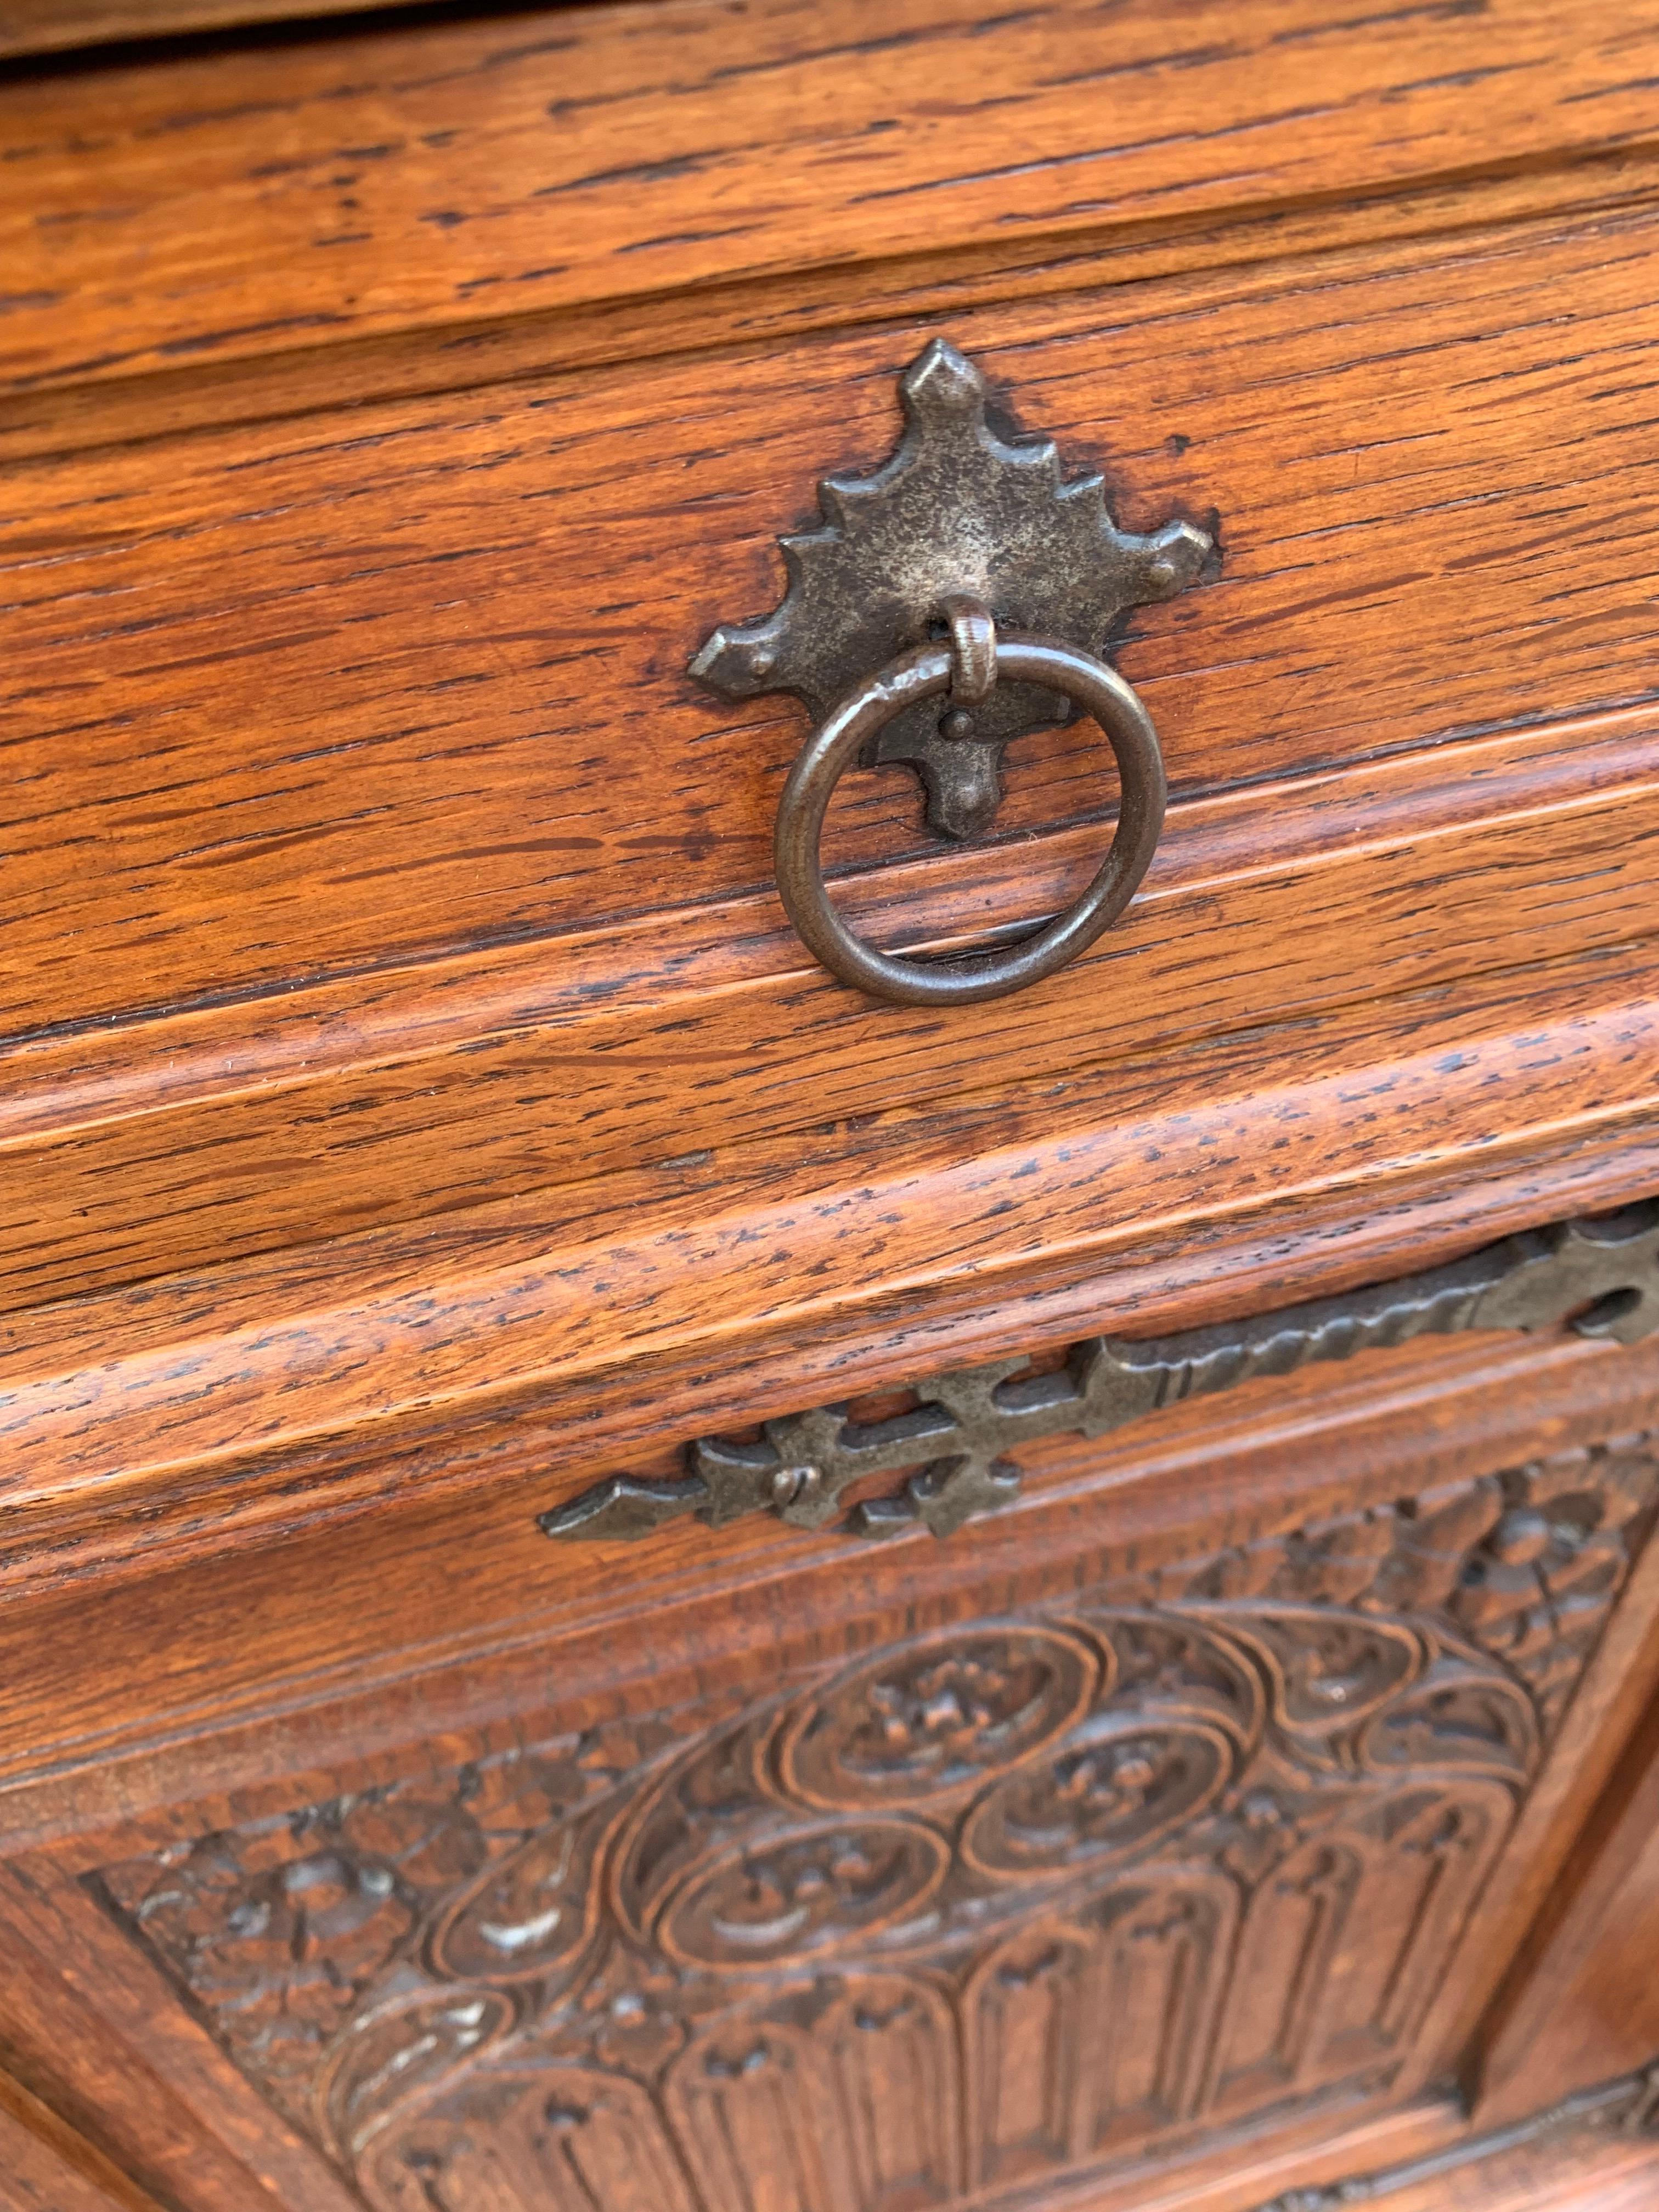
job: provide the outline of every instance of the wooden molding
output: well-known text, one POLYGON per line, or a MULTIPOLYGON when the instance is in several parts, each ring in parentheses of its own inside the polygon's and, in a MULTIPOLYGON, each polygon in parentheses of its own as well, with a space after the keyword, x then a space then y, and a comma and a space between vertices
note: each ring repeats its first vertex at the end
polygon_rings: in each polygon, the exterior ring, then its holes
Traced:
MULTIPOLYGON (((0 1107, 0 1304, 15 1308, 416 1217, 461 1213, 483 1194, 647 1171, 667 1189, 698 1178, 696 1158, 795 1130, 809 1144, 841 1122, 923 1115, 951 1097, 1166 1061, 1173 1076, 1199 1044, 1449 982, 1463 973, 1626 946, 1650 931, 1659 884, 1659 736, 1645 709, 1490 739, 1177 805, 1146 888, 1121 926, 1063 977, 1013 1001, 955 1012, 947 1023, 870 1006, 813 968, 769 894, 231 1003, 122 1025, 85 1028, 15 1048, 0 1107), (202 1174, 211 1174, 211 1206, 179 1203, 202 1174)), ((1102 832, 1091 823, 1028 844, 917 861, 854 878, 842 892, 862 928, 913 944, 1010 924, 1062 898, 1102 832)))
POLYGON ((953 1110, 937 1134, 904 1121, 817 1141, 761 1140, 711 1164, 626 1175, 52 1306, 16 1317, 4 1359, 0 1482, 13 1514, 13 1562, 62 1566, 66 1531, 106 1555, 113 1540, 155 1544, 173 1519, 218 1542, 254 1522, 381 1492, 366 1462, 401 1444, 447 1436, 420 1487, 476 1479, 464 1455, 478 1421, 514 1433, 514 1455, 573 1469, 606 1443, 734 1423, 810 1402, 854 1359, 860 1388, 1106 1325, 1127 1334, 1231 1315, 1423 1265, 1510 1229, 1610 1206, 1659 1187, 1659 1021, 1644 970, 1608 957, 1464 988, 1449 1012, 1425 997, 1339 1012, 1198 1054, 953 1110), (343 1444, 356 1467, 322 1468, 343 1444))
POLYGON ((792 8, 733 17, 714 0, 641 12, 623 38, 606 9, 535 21, 398 25, 286 49, 282 58, 282 153, 274 158, 246 118, 272 98, 271 61, 255 49, 183 58, 161 75, 138 64, 0 86, 0 143, 15 146, 15 222, 0 238, 9 289, 37 303, 0 353, 0 373, 19 389, 246 356, 276 347, 563 307, 842 259, 848 240, 846 158, 856 161, 855 208, 885 251, 939 248, 1016 224, 1054 231, 1237 207, 1246 162, 1249 201, 1270 205, 1316 194, 1433 179, 1463 167, 1538 160, 1651 132, 1652 23, 1640 0, 1606 0, 1580 35, 1564 44, 1551 0, 1492 0, 1478 12, 1356 17, 1340 0, 1291 0, 1247 22, 1218 0, 1170 15, 1153 0, 1103 14, 1078 1, 1000 21, 994 82, 986 81, 983 39, 940 0, 896 0, 866 36, 811 46, 792 8), (988 102, 1018 158, 985 160, 973 119, 988 102), (61 240, 94 206, 73 288, 62 286, 61 240), (1207 118, 1201 132, 1168 131, 1169 82, 1179 71, 1184 109, 1207 118), (1097 88, 1110 84, 1110 123, 1103 125, 1097 88), (1412 129, 1392 127, 1408 89, 1412 129))
POLYGON ((160 2212, 155 2202, 21 2085, 0 2075, 0 2212, 160 2212))
POLYGON ((394 7, 409 0, 0 0, 0 59, 65 52, 109 43, 161 39, 349 13, 366 13, 378 6, 394 7))
POLYGON ((1650 205, 1659 193, 1659 156, 1642 143, 1610 151, 1600 147, 1468 169, 1425 185, 1315 195, 1282 205, 1048 231, 896 254, 873 245, 870 257, 824 267, 499 316, 377 336, 314 340, 225 362, 209 360, 82 384, 48 385, 0 397, 0 456, 14 461, 175 436, 230 423, 266 422, 379 400, 477 389, 514 380, 650 358, 768 344, 807 334, 902 320, 916 328, 995 303, 1049 298, 1205 271, 1245 272, 1261 264, 1292 264, 1314 254, 1334 268, 1349 252, 1385 240, 1405 245, 1564 216, 1607 215, 1650 205))

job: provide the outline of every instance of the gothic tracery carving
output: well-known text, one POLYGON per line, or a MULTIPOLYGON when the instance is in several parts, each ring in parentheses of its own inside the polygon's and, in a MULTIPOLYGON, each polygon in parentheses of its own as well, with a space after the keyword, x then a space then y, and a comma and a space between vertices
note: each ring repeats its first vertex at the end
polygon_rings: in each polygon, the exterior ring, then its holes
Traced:
POLYGON ((374 2212, 749 2212, 744 2172, 784 2174, 790 2212, 888 2212, 999 2189, 1328 2091, 1381 2087, 1401 2059, 1604 1622, 1659 1489, 1652 1440, 1626 1439, 1114 1579, 1073 1602, 926 1634, 787 1682, 746 1706, 729 1697, 636 1724, 501 1748, 106 1868, 94 1881, 105 1901, 181 1984, 248 2077, 336 2160, 374 2212))

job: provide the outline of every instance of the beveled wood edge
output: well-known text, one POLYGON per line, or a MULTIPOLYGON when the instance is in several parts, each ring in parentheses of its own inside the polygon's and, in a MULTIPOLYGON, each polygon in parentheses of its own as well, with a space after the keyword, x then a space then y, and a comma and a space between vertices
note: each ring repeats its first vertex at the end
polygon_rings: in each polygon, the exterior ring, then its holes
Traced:
MULTIPOLYGON (((585 1029, 629 1006, 652 1008, 716 993, 792 987, 822 977, 769 887, 743 896, 662 909, 594 929, 390 963, 368 974, 298 979, 209 1005, 149 1010, 117 1022, 103 1018, 0 1041, 0 1152, 192 1103, 282 1085, 292 1094, 347 1070, 376 1071, 452 1054, 493 1037, 556 1028, 564 1048, 580 1050, 585 1029)), ((1623 806, 1659 788, 1659 706, 1644 704, 1516 727, 1174 801, 1135 914, 1151 922, 1161 902, 1296 868, 1305 870, 1538 816, 1623 806)), ((1101 842, 1099 817, 1031 838, 956 848, 832 878, 852 926, 916 951, 944 951, 1042 914, 1101 842)), ((1074 963, 1077 973, 1115 957, 1110 936, 1074 963)))
POLYGON ((1145 1334, 1412 1271, 1518 1228, 1613 1206, 1659 1190, 1659 1000, 1627 1000, 1541 1023, 1522 996, 1518 1028, 1475 1032, 1467 1010, 1420 1030, 1405 1056, 1338 1034, 1322 1083, 1285 1071, 1310 1054, 1318 1025, 1282 1045, 1279 1076, 1233 1097, 1181 1100, 1132 1127, 1054 1128, 1041 1099, 1024 1137, 985 1158, 812 1189, 790 1188, 782 1160, 761 1164, 769 1194, 731 1193, 730 1225, 620 1218, 611 1240, 550 1249, 510 1238, 498 1266, 464 1243, 459 1273, 408 1270, 391 1295, 348 1272, 380 1239, 343 1239, 291 1282, 234 1267, 179 1284, 171 1319, 158 1287, 65 1308, 66 1337, 37 1340, 5 1395, 0 1467, 11 1523, 0 1575, 24 1582, 233 1547, 328 1516, 540 1473, 549 1508, 584 1487, 607 1454, 675 1438, 1103 1327, 1145 1334), (1392 1103, 1374 1118, 1344 1125, 1340 1100, 1355 1094, 1392 1103), (1426 1149, 1418 1119, 1431 1090, 1438 1136, 1426 1149), (1506 1127, 1492 1126, 1495 1081, 1505 1096, 1506 1127), (886 1243, 884 1271, 872 1270, 871 1238, 886 1243), (1052 1241, 1036 1243, 1024 1224, 1049 1222, 1052 1241))
POLYGON ((1089 1310, 1121 1334, 1148 1334, 1414 1268, 1504 1231, 1653 1194, 1659 1132, 1659 1009, 1646 945, 1330 1011, 1224 1040, 1206 1054, 1110 1064, 1057 1099, 1042 1085, 952 1109, 919 1133, 904 1117, 834 1133, 809 1149, 787 1133, 677 1178, 618 1174, 560 1193, 532 1192, 449 1214, 73 1299, 16 1319, 0 1363, 0 1498, 15 1505, 72 1492, 92 1469, 198 1463, 234 1432, 245 1452, 414 1412, 451 1419, 468 1404, 504 1411, 592 1376, 627 1371, 641 1400, 676 1351, 725 1360, 771 1339, 788 1343, 805 1403, 841 1364, 817 1348, 902 1318, 919 1372, 951 1364, 965 1343, 1017 1337, 1050 1340, 1089 1310), (1211 1266, 1194 1248, 1249 1243, 1271 1222, 1287 1240, 1278 1275, 1211 1266), (1451 1235, 1383 1231, 1391 1212, 1437 1205, 1462 1180, 1469 1198, 1451 1235), (134 1457, 138 1432, 167 1405, 173 1413, 161 1460, 134 1457), (1174 1280, 1227 1281, 1220 1311, 1197 1313, 1174 1280), (1333 1208, 1352 1217, 1336 1262, 1322 1226, 1333 1208), (56 1454, 49 1472, 24 1474, 14 1455, 56 1454), (76 1372, 97 1383, 95 1403, 67 1387, 76 1372), (440 1336, 434 1317, 448 1308, 457 1328, 440 1336), (1322 1223, 1316 1249, 1298 1225, 1322 1223))
POLYGON ((1447 2203, 1445 2183, 1456 2175, 1456 2204, 1468 2212, 1635 2212, 1652 2202, 1648 2185, 1659 2180, 1659 2149, 1650 2112, 1656 2092, 1654 2068, 1580 2092, 1497 2130, 1470 2123, 1448 2142, 1310 2191, 1300 2184, 1252 2212, 1334 2212, 1343 2205, 1362 2201, 1402 2212, 1438 2212, 1447 2203))
POLYGON ((372 404, 427 397, 636 361, 757 349, 779 339, 899 322, 919 331, 970 309, 1188 275, 1341 256, 1372 246, 1468 238, 1522 224, 1644 208, 1659 198, 1659 147, 1638 143, 1612 149, 1565 148, 1554 158, 1480 164, 1405 187, 1383 185, 1215 214, 1186 215, 1066 230, 830 264, 807 270, 678 287, 653 294, 283 349, 246 359, 132 374, 115 381, 71 381, 0 396, 0 459, 14 464, 372 404))
MULTIPOLYGON (((1389 2112, 1362 2106, 1356 2112, 1338 2100, 1286 2122, 1285 2117, 1230 2130, 1219 2145, 1184 2159, 1145 2162, 1126 2177, 1085 2176, 1049 2189, 1035 2199, 1011 2201, 1030 2212, 1263 2212, 1268 2197, 1284 2187, 1316 2188, 1365 2171, 1436 2154, 1455 2146, 1467 2132, 1467 2119, 1455 2098, 1430 2094, 1389 2112)), ((985 2212, 1012 2212, 1006 2195, 982 2201, 985 2212)))
MULTIPOLYGON (((966 1115, 988 1143, 993 1105, 1123 1075, 1127 1095, 1144 1093, 1150 1060, 1162 1057, 1177 1085, 1195 1049, 1229 1053, 1226 1039, 1324 1016, 1371 992, 1414 1021, 1408 995, 1495 970, 1615 951, 1651 934, 1659 900, 1659 715, 1640 708, 1422 750, 1186 802, 1142 896, 1099 945, 1056 980, 1014 1000, 935 1018, 873 1005, 815 969, 768 893, 492 952, 476 952, 20 1047, 0 1067, 0 1308, 11 1314, 9 1367, 56 1329, 50 1303, 283 1253, 303 1273, 306 1246, 427 1221, 439 1237, 487 1230, 494 1192, 533 1193, 547 1225, 605 1211, 624 1188, 647 1214, 695 1182, 711 1195, 781 1138, 812 1150, 836 1127, 890 1122, 889 1161, 908 1143, 921 1172, 947 1110, 966 1115), (177 1194, 203 1172, 211 1176, 212 1205, 179 1206, 177 1194)), ((1059 902, 1103 830, 1086 823, 1037 840, 869 872, 837 890, 867 927, 936 941, 1059 902)))
POLYGON ((1536 1915, 1494 1992, 1477 2063, 1468 2069, 1467 2090, 1477 2118, 1485 2126, 1502 2126, 1525 2116, 1540 2092, 1577 2090, 1604 2073, 1607 2050, 1633 2057, 1629 2024, 1621 2016, 1616 2033, 1595 2053, 1559 2033, 1565 1985, 1577 1981, 1587 1995, 1592 1987, 1580 1964, 1598 1943, 1617 1937, 1620 1948, 1629 1949, 1630 1886, 1639 1878, 1659 1823, 1659 1577, 1643 1561, 1637 1603, 1649 1606, 1649 1625, 1641 1651, 1626 1657, 1618 1686, 1619 1713, 1603 1725, 1603 1735, 1617 1733, 1617 1752, 1601 1759, 1594 1807, 1579 1826, 1571 1857, 1540 1902, 1536 1915))
MULTIPOLYGON (((281 345, 296 321, 343 338, 355 330, 401 337, 411 327, 463 326, 477 319, 476 295, 503 282, 526 306, 556 309, 607 305, 620 294, 636 298, 833 266, 846 249, 845 216, 836 195, 779 175, 798 143, 787 130, 771 143, 738 148, 737 195, 763 176, 765 203, 757 221, 663 230, 664 222, 688 222, 702 209, 731 204, 732 177, 722 198, 709 200, 700 166, 660 179, 647 164, 566 175, 530 185, 533 202, 550 190, 601 188, 599 202, 581 202, 592 248, 556 264, 524 266, 521 220, 502 234, 501 216, 522 216, 524 202, 481 203, 493 216, 488 245, 470 252, 464 225, 456 250, 434 264, 432 282, 403 295, 390 274, 379 288, 369 280, 377 265, 427 264, 429 240, 417 227, 423 177, 416 165, 412 210, 403 170, 393 168, 383 205, 372 191, 356 232, 321 241, 331 249, 319 266, 303 199, 286 230, 268 210, 243 236, 270 246, 264 320, 238 319, 234 283, 201 293, 173 273, 167 300, 191 299, 183 317, 144 317, 144 296, 127 295, 130 349, 112 357, 86 325, 95 302, 84 286, 51 304, 68 323, 17 358, 15 380, 33 386, 120 382, 137 367, 156 368, 182 349, 203 359, 247 357, 281 345)), ((1631 33, 1611 55, 1589 39, 1600 66, 1587 65, 1576 98, 1540 89, 1515 106, 1501 85, 1491 101, 1460 100, 1462 58, 1486 59, 1493 37, 1509 36, 1508 58, 1542 73, 1544 85, 1575 71, 1525 13, 1475 33, 1437 25, 1431 42, 1442 74, 1401 82, 1390 18, 1345 21, 1338 10, 1333 21, 1314 15, 1301 27, 1318 37, 1340 33, 1335 84, 1324 78, 1328 107, 1252 115, 1228 72, 1245 68, 1247 91, 1279 68, 1278 57, 1243 52, 1233 40, 1206 54, 1176 57, 1219 67, 1206 141, 1225 140, 1232 128, 1254 129, 1251 216, 1327 200, 1407 190, 1501 169, 1516 175, 1607 151, 1609 140, 1646 144, 1637 90, 1619 71, 1631 68, 1631 33), (1404 94, 1417 94, 1411 134, 1378 125, 1404 94)), ((925 152, 890 168, 894 181, 881 194, 885 235, 923 253, 972 246, 986 229, 1030 222, 1058 234, 1100 230, 1100 199, 1079 192, 1055 208, 1038 192, 1022 192, 1028 170, 960 173, 925 152)), ((1192 137, 1172 155, 1169 137, 1158 128, 1125 149, 1141 160, 1115 163, 1110 179, 1119 225, 1173 215, 1225 216, 1237 211, 1238 180, 1212 146, 1190 177, 1192 137)), ((648 8, 634 21, 636 74, 668 49, 667 85, 653 85, 620 117, 611 106, 597 150, 614 163, 630 125, 651 132, 653 99, 701 90, 730 100, 730 23, 719 10, 691 14, 663 33, 648 8)), ((140 220, 150 254, 165 267, 194 217, 143 192, 143 170, 125 194, 119 154, 96 173, 116 220, 140 220)), ((1050 153, 1092 161, 1093 137, 1073 121, 1070 90, 1028 62, 1029 84, 1014 72, 1025 129, 1059 138, 1050 153)), ((855 39, 798 56, 823 113, 833 119, 845 99, 861 97, 868 64, 865 42, 855 39)), ((550 65, 532 44, 508 61, 523 64, 507 115, 521 131, 568 82, 571 58, 550 65)), ((935 69, 948 87, 974 88, 977 64, 952 50, 963 27, 947 17, 940 25, 924 18, 908 66, 935 69)), ((351 40, 343 42, 347 97, 331 105, 331 129, 350 132, 362 112, 381 133, 419 127, 395 93, 352 104, 351 40)), ((456 70, 494 58, 482 32, 462 18, 424 34, 442 43, 429 62, 456 70)), ((219 58, 220 78, 207 96, 210 114, 236 113, 243 84, 264 59, 231 52, 219 58)), ((224 188, 229 222, 237 220, 238 154, 197 147, 197 189, 224 188)), ((1129 23, 1113 33, 1112 60, 1127 43, 1139 69, 1155 71, 1171 58, 1154 46, 1143 52, 1129 23)), ((579 10, 569 43, 604 47, 611 26, 579 10)), ((389 34, 383 24, 363 33, 358 69, 369 73, 389 34)), ((1031 35, 1018 16, 1004 19, 1015 53, 1031 35)), ((463 214, 480 213, 481 204, 459 194, 463 214)), ((1208 78, 1190 97, 1212 92, 1208 78)))
POLYGON ((1458 1989, 1449 1984, 1423 2020, 1410 2081, 1416 2087, 1432 2078, 1456 2077, 1476 2124, 1487 2129, 1517 2117, 1495 2111, 1486 2098, 1483 2077, 1486 2039, 1499 2030, 1502 1984, 1523 1950, 1529 1930, 1570 1869, 1571 1855, 1659 1683, 1659 1545, 1650 1534, 1570 1702, 1557 1746, 1509 1838, 1486 1894, 1473 1913, 1460 1940, 1470 1961, 1480 1961, 1458 1989))
POLYGON ((1659 2142, 1602 2133, 1599 2117, 1630 2090, 1625 2081, 1606 2084, 1601 2095, 1565 2101, 1501 2130, 1482 2130, 1449 2098, 1428 2097, 1302 2144, 1306 2128, 1291 2130, 1241 2169, 1238 2159, 1249 2156, 1250 2137, 1242 2136, 1159 2185, 1157 2177, 1127 2185, 1100 2184, 1042 2197, 1040 2212, 1335 2212, 1353 2203, 1375 2203, 1380 2212, 1452 2212, 1444 2182, 1456 2175, 1455 2212, 1638 2212, 1653 2200, 1626 2191, 1626 2182, 1659 2189, 1659 2142), (1571 2173, 1571 2197, 1559 2192, 1571 2173))
POLYGON ((85 2066, 85 2039, 95 2035, 106 2063, 98 2114, 112 2139, 110 2148, 165 2191, 167 2203, 202 2212, 361 2212, 360 2204, 324 2157, 254 2091, 143 1951, 120 1936, 74 1878, 45 1856, 18 1855, 0 1863, 0 1957, 14 1960, 21 2019, 54 2071, 67 2075, 85 2066))
POLYGON ((71 2127, 54 2110, 9 2075, 0 2071, 0 2189, 3 2189, 8 2160, 14 2160, 24 2170, 11 2178, 31 2184, 34 2192, 28 2203, 50 2207, 50 2212, 162 2212, 155 2199, 71 2127))

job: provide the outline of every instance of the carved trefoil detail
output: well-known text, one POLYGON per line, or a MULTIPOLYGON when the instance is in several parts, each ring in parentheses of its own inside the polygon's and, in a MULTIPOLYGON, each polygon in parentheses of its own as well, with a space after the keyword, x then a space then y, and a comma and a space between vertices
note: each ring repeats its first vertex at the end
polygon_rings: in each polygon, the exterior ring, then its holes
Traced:
POLYGON ((1048 2174, 1172 2150, 1204 2126, 1388 2087, 1516 1817, 1659 1499, 1659 1457, 1647 1437, 1610 1443, 1107 1583, 1077 1601, 924 1634, 738 1698, 531 1745, 483 1738, 465 1761, 188 1840, 89 1877, 99 1898, 177 1982, 251 2081, 331 2157, 374 2212, 902 2212, 1028 2188, 1048 2174))

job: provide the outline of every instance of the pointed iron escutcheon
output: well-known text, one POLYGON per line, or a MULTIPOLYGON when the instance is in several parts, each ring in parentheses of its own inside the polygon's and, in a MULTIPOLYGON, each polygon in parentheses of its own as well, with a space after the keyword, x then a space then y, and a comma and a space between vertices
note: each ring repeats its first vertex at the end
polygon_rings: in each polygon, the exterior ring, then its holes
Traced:
MULTIPOLYGON (((902 653, 944 633, 942 608, 951 599, 982 603, 1002 629, 1056 639, 1103 655, 1125 610, 1172 597, 1197 578, 1215 549, 1210 534, 1180 520, 1145 536, 1121 531, 1111 519, 1097 473, 1067 478, 1052 440, 1003 435, 988 419, 988 389, 976 367, 945 340, 933 338, 899 380, 906 426, 894 454, 870 477, 830 477, 818 485, 821 526, 781 538, 788 585, 779 605, 767 617, 715 629, 690 665, 691 676, 726 698, 741 701, 774 691, 794 692, 819 722, 849 690, 902 653)), ((1067 719, 1067 704, 1038 686, 1004 681, 969 711, 932 699, 896 714, 865 755, 865 766, 902 762, 919 776, 927 792, 928 826, 943 837, 967 840, 990 830, 1001 797, 1002 751, 1012 739, 1067 719)))

